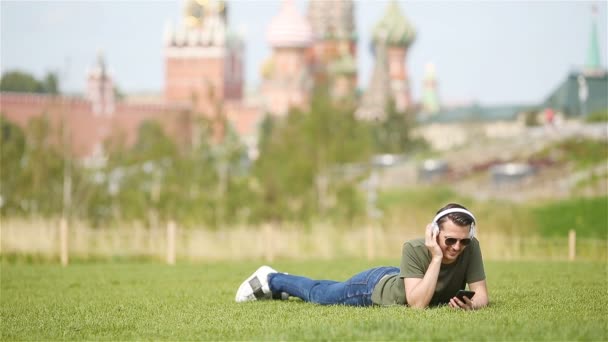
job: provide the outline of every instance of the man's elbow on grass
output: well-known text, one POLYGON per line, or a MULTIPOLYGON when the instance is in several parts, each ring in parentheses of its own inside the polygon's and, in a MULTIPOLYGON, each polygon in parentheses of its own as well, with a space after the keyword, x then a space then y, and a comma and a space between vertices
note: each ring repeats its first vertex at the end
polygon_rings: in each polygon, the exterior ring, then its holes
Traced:
POLYGON ((473 307, 475 310, 480 309, 482 309, 488 306, 489 304, 489 299, 486 295, 484 298, 480 298, 476 300, 473 301, 473 307))
POLYGON ((485 279, 480 281, 471 283, 469 284, 469 288, 476 293, 473 299, 473 309, 480 309, 488 306, 489 302, 489 296, 485 279))
POLYGON ((430 302, 415 298, 408 298, 407 294, 406 297, 406 306, 416 309, 424 309, 428 307, 429 305, 429 303, 430 302))
POLYGON ((405 305, 415 309, 424 309, 428 307, 428 304, 426 305, 422 303, 409 303, 405 305))

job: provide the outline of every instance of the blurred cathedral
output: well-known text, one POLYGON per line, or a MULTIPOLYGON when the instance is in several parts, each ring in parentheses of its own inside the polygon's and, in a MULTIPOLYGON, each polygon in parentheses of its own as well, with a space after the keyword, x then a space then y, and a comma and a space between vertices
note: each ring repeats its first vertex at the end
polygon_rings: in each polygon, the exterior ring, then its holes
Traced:
MULTIPOLYGON (((262 80, 254 101, 244 95, 244 67, 245 45, 242 38, 232 30, 228 19, 229 3, 223 0, 184 0, 181 22, 166 24, 163 37, 165 86, 161 97, 135 100, 118 98, 115 93, 113 78, 103 54, 99 53, 87 76, 86 97, 54 96, 44 94, 0 93, 3 115, 24 127, 30 118, 45 115, 53 124, 69 134, 69 145, 76 157, 93 160, 92 166, 103 161, 105 141, 119 135, 128 147, 136 141, 138 128, 146 119, 160 122, 166 133, 173 137, 180 146, 191 146, 197 143, 197 116, 211 121, 214 141, 220 144, 229 132, 234 132, 247 146, 250 158, 255 159, 257 155, 257 128, 265 115, 285 116, 291 108, 308 109, 315 87, 323 87, 336 103, 345 102, 355 106, 357 117, 368 120, 382 119, 388 102, 393 101, 398 111, 411 111, 414 107, 410 90, 411 86, 406 64, 409 49, 415 38, 415 31, 395 1, 389 3, 383 16, 374 28, 372 48, 375 59, 373 74, 365 92, 360 97, 357 91, 357 51, 358 37, 355 22, 355 4, 353 0, 308 0, 306 14, 301 14, 293 0, 282 0, 279 10, 268 25, 266 39, 273 50, 261 67, 262 80)), ((434 81, 428 79, 425 84, 425 92, 433 92, 434 81)), ((425 104, 425 108, 436 108, 431 104, 425 104)))
POLYGON ((279 13, 272 20, 267 31, 267 40, 272 48, 272 55, 263 63, 261 92, 264 99, 264 111, 279 116, 285 115, 291 107, 305 109, 310 101, 313 87, 321 85, 327 86, 333 100, 356 97, 357 75, 356 50, 357 37, 354 21, 354 4, 352 0, 334 1, 311 0, 308 4, 308 17, 300 14, 293 0, 282 1, 279 13))
MULTIPOLYGON (((396 1, 390 2, 383 17, 376 25, 373 32, 372 50, 375 58, 375 64, 370 83, 361 99, 357 99, 357 34, 354 16, 355 5, 352 0, 327 1, 323 0, 309 0, 307 16, 300 14, 293 0, 287 0, 282 3, 280 11, 273 19, 268 28, 267 36, 268 42, 273 49, 272 54, 263 65, 262 72, 263 83, 261 89, 262 95, 265 100, 264 111, 280 116, 286 114, 291 107, 306 108, 314 86, 326 86, 333 101, 349 100, 357 106, 356 115, 362 119, 382 119, 388 102, 393 101, 397 110, 403 112, 414 109, 411 97, 409 74, 406 65, 408 50, 415 38, 415 30, 403 14, 396 1)), ((428 92, 433 92, 434 83, 429 82, 426 88, 428 92)))
POLYGON ((361 104, 356 113, 357 117, 364 119, 382 119, 385 114, 385 110, 389 101, 393 101, 397 111, 402 112, 412 109, 413 105, 411 95, 409 75, 406 65, 406 61, 409 49, 415 38, 416 33, 413 27, 405 17, 396 1, 391 1, 387 8, 384 15, 373 29, 371 46, 375 57, 375 63, 370 82, 361 100, 361 104))
POLYGON ((209 115, 215 115, 213 102, 217 100, 241 100, 243 95, 243 42, 241 38, 228 28, 227 5, 225 1, 212 1, 188 0, 185 5, 183 20, 178 26, 174 26, 169 22, 166 26, 164 35, 165 57, 165 88, 164 93, 166 101, 192 104, 196 110, 209 115))

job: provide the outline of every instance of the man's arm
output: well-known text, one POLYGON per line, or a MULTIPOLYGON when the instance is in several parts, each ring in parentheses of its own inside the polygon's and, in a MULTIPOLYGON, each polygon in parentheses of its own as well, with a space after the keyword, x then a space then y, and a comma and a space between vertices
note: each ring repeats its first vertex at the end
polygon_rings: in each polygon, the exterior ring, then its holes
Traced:
POLYGON ((404 278, 404 282, 407 302, 409 306, 416 308, 424 308, 428 306, 434 294, 443 257, 443 254, 441 249, 437 243, 437 234, 432 232, 432 223, 426 226, 425 239, 425 244, 431 253, 432 257, 428 268, 424 274, 423 278, 404 278))
POLYGON ((472 300, 473 304, 473 309, 477 309, 485 307, 489 304, 489 298, 486 284, 486 280, 483 280, 469 284, 469 287, 471 290, 476 292, 472 300))
POLYGON ((449 305, 453 308, 459 308, 467 310, 471 310, 483 308, 489 304, 489 300, 487 288, 486 284, 486 280, 483 280, 468 284, 470 289, 470 290, 475 292, 473 299, 465 298, 464 302, 455 297, 453 297, 450 301, 449 305))
POLYGON ((431 262, 423 278, 404 278, 405 292, 408 305, 414 308, 424 308, 428 306, 433 296, 436 286, 442 259, 442 257, 433 257, 431 262))

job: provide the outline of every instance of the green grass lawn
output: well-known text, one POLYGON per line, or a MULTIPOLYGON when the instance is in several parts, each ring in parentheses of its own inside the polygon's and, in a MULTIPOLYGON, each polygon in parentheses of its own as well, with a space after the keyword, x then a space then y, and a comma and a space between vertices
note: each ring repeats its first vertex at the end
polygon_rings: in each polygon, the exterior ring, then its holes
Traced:
MULTIPOLYGON (((55 265, 3 264, 1 271, 1 318, 2 340, 319 340, 608 340, 607 268, 605 263, 529 262, 490 262, 486 264, 491 303, 491 307, 475 312, 456 311, 447 307, 419 310, 402 307, 367 307, 321 306, 294 300, 235 304, 234 299, 236 288, 259 264, 251 262, 205 264, 179 264, 173 267, 151 263, 133 264, 75 264, 65 268, 55 265)), ((393 262, 350 261, 278 262, 273 264, 274 268, 294 274, 341 280, 370 266, 395 263, 393 262)))

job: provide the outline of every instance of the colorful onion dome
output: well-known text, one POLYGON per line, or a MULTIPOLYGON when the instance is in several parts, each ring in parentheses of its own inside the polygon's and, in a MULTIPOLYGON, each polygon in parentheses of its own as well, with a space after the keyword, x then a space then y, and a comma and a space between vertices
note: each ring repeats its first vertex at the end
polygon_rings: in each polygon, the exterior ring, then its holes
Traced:
POLYGON ((272 47, 306 47, 310 45, 312 41, 312 30, 309 23, 298 11, 293 1, 291 0, 285 0, 278 15, 274 17, 269 26, 267 34, 267 40, 272 47))
POLYGON ((355 59, 348 49, 349 48, 342 48, 340 57, 332 63, 330 64, 329 69, 330 73, 337 75, 353 75, 357 73, 357 63, 355 59))
POLYGON ((373 31, 373 39, 374 43, 382 42, 390 46, 400 46, 407 47, 414 41, 416 33, 414 28, 403 14, 399 6, 396 1, 391 1, 386 11, 384 16, 376 25, 373 31))

